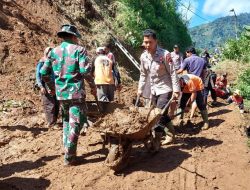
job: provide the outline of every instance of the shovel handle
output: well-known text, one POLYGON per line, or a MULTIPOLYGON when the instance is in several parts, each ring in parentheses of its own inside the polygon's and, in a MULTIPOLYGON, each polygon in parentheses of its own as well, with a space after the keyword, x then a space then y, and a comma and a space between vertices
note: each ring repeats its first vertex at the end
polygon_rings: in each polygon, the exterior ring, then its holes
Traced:
POLYGON ((95 96, 95 99, 97 106, 99 112, 101 112, 101 110, 99 102, 97 96, 95 94, 94 98, 95 96))
POLYGON ((167 110, 172 102, 173 100, 173 99, 172 97, 164 107, 161 112, 161 115, 164 115, 167 110))
POLYGON ((136 102, 135 103, 135 107, 138 107, 139 102, 140 98, 140 95, 137 95, 136 102))
POLYGON ((118 89, 118 103, 121 103, 120 91, 118 89))

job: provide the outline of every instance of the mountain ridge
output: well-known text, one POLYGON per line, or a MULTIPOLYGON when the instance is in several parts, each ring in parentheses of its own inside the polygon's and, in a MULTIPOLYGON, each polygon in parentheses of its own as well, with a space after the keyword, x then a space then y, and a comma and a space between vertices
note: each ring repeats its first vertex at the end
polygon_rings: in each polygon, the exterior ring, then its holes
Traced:
MULTIPOLYGON (((213 49, 217 47, 222 46, 228 39, 235 38, 235 17, 233 16, 225 16, 227 17, 222 17, 217 19, 212 22, 189 28, 189 31, 193 42, 197 48, 202 49, 213 49)), ((243 30, 244 25, 250 25, 250 13, 243 13, 237 16, 237 35, 240 36, 240 34, 243 30)))

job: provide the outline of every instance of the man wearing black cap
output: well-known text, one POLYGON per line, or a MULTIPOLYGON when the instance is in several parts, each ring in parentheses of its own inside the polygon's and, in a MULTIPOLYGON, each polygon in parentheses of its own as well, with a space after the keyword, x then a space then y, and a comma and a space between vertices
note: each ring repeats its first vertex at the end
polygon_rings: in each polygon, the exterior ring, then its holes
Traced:
POLYGON ((171 52, 171 57, 173 61, 174 67, 176 71, 179 70, 183 61, 183 56, 181 52, 180 53, 178 45, 174 45, 173 52, 171 52))
POLYGON ((51 50, 40 72, 44 81, 45 81, 51 91, 55 93, 57 98, 59 101, 62 109, 63 125, 63 142, 65 150, 65 165, 72 165, 76 163, 76 153, 78 137, 81 129, 83 125, 87 120, 84 108, 85 94, 83 78, 84 80, 85 78, 90 85, 93 94, 95 94, 95 88, 94 81, 90 74, 91 66, 88 62, 87 52, 85 48, 78 45, 78 40, 81 36, 75 26, 70 24, 66 24, 61 27, 61 31, 57 33, 58 37, 62 38, 63 42, 58 46, 51 50), (49 74, 53 71, 55 78, 55 85, 53 80, 52 82, 49 74))
MULTIPOLYGON (((143 42, 145 49, 140 58, 141 63, 140 72, 140 77, 138 91, 138 95, 142 95, 142 93, 145 89, 148 80, 146 79, 149 77, 151 96, 152 103, 159 109, 163 109, 164 107, 169 101, 172 96, 177 99, 179 95, 180 89, 179 80, 174 68, 171 57, 170 52, 161 48, 157 44, 157 39, 156 34, 152 29, 148 29, 143 32, 143 38, 144 36, 143 42)), ((163 144, 167 144, 173 141, 174 137, 174 129, 170 118, 166 113, 161 119, 158 125, 160 127, 164 127, 166 135, 166 138, 163 144)))

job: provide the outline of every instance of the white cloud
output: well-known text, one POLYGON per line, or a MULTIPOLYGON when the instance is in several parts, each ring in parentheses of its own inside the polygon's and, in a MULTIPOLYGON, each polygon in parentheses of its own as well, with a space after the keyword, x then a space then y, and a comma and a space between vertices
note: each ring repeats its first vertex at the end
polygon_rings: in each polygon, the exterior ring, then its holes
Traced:
POLYGON ((187 1, 181 1, 181 5, 180 3, 178 9, 179 11, 182 15, 184 19, 188 21, 191 20, 191 19, 194 15, 193 11, 194 12, 196 12, 196 8, 197 10, 199 3, 198 5, 198 0, 191 0, 187 1), (188 7, 189 9, 189 10, 187 9, 188 7))
POLYGON ((234 9, 237 15, 238 14, 248 12, 250 12, 250 1, 248 0, 206 0, 203 7, 203 13, 207 15, 214 16, 223 16, 230 15, 229 11, 234 8, 234 9))

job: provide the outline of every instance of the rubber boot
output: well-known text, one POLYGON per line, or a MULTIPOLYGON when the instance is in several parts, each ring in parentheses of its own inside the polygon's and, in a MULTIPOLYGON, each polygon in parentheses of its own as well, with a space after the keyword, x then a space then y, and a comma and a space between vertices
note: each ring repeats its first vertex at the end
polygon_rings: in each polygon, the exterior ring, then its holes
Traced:
POLYGON ((177 114, 181 114, 177 116, 178 124, 177 124, 179 128, 183 127, 184 123, 183 119, 184 115, 184 110, 183 110, 180 108, 177 109, 177 114))
POLYGON ((172 143, 174 141, 175 135, 175 130, 173 125, 171 121, 167 123, 165 128, 164 129, 164 130, 166 134, 165 139, 162 143, 162 145, 166 145, 172 143))
POLYGON ((212 106, 216 106, 217 105, 217 101, 215 100, 214 99, 211 103, 212 106))
POLYGON ((207 110, 202 110, 201 113, 202 118, 204 122, 204 124, 202 128, 202 130, 206 130, 209 129, 208 114, 207 110))

